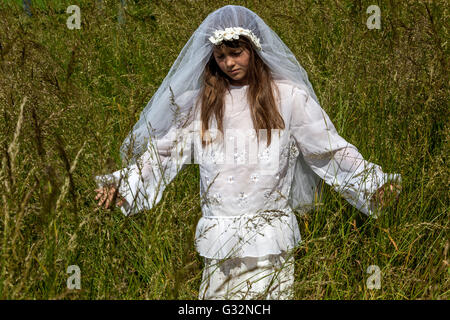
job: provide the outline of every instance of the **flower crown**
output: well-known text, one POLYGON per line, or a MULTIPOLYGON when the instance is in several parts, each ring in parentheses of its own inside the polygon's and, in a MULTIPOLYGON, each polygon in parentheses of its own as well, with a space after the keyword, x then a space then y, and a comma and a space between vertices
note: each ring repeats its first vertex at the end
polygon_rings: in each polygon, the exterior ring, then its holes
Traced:
POLYGON ((239 39, 239 35, 241 35, 245 36, 251 40, 255 47, 259 50, 261 50, 261 47, 259 38, 254 35, 252 31, 248 29, 244 29, 240 27, 232 27, 230 28, 225 28, 225 30, 218 30, 214 31, 214 35, 209 38, 209 39, 214 45, 218 45, 222 43, 223 40, 229 41, 235 39, 239 39))

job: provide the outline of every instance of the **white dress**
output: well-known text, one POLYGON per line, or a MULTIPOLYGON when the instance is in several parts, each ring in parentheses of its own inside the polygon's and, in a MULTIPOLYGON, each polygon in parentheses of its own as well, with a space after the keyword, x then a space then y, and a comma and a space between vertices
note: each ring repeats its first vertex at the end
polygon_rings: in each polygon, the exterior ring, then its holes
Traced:
MULTIPOLYGON (((186 164, 192 163, 190 151, 181 154, 180 150, 190 150, 192 141, 194 146, 195 163, 199 163, 200 175, 200 189, 202 216, 197 225, 195 241, 196 250, 205 258, 205 266, 199 298, 215 299, 292 298, 293 270, 293 260, 289 253, 301 240, 299 229, 291 204, 293 176, 302 173, 296 169, 297 158, 301 155, 309 168, 353 205, 364 213, 376 217, 377 209, 370 199, 376 190, 389 180, 400 179, 400 175, 383 173, 380 167, 364 160, 356 148, 340 137, 324 110, 303 90, 290 84, 276 81, 280 93, 276 95, 285 124, 285 129, 280 131, 279 139, 275 139, 276 131, 272 130, 272 143, 268 149, 263 142, 257 151, 257 162, 250 162, 251 146, 258 146, 256 138, 246 97, 247 86, 232 86, 225 96, 224 139, 244 141, 241 149, 237 143, 232 149, 226 143, 214 142, 207 152, 200 153, 198 135, 182 134, 173 129, 147 149, 137 163, 108 175, 95 177, 99 187, 108 182, 117 184, 122 176, 119 192, 127 201, 120 209, 126 216, 152 207, 159 202, 166 186, 186 164), (278 272, 281 265, 287 266, 278 272)), ((193 123, 186 133, 196 133, 198 128, 193 123)), ((215 119, 210 128, 218 128, 215 119)))

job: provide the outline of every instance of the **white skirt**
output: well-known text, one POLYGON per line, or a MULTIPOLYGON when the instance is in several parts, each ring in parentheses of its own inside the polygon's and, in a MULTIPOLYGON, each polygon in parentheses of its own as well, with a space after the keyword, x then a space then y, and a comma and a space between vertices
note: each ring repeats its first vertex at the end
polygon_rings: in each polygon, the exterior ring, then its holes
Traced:
POLYGON ((294 259, 292 254, 284 253, 264 256, 262 257, 253 257, 233 258, 220 260, 214 259, 204 258, 205 263, 199 293, 199 299, 216 300, 225 300, 230 299, 235 300, 266 299, 270 300, 283 299, 293 299, 294 267, 294 259))

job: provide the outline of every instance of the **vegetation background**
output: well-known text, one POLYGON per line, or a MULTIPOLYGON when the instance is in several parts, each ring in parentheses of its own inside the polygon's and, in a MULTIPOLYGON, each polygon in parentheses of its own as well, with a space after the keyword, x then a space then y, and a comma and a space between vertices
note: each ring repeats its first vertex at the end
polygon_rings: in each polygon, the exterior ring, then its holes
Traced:
POLYGON ((28 15, 21 1, 2 1, 0 7, 0 103, 1 109, 0 134, 1 148, 0 299, 197 299, 203 262, 194 249, 194 234, 200 211, 198 165, 190 165, 180 173, 166 190, 160 203, 152 209, 127 219, 117 207, 111 211, 99 209, 95 200, 94 175, 110 173, 120 168, 119 147, 146 104, 161 83, 182 48, 193 32, 209 13, 227 4, 243 5, 257 13, 281 38, 294 53, 307 72, 322 106, 330 116, 342 136, 358 147, 365 158, 382 166, 385 172, 402 173, 403 191, 396 206, 390 207, 379 220, 371 219, 358 212, 336 193, 326 187, 323 204, 313 212, 298 216, 303 242, 296 252, 295 299, 450 299, 448 166, 449 142, 449 97, 448 5, 446 1, 370 1, 316 0, 255 1, 161 0, 149 1, 127 0, 124 9, 119 1, 33 0, 28 15), (73 3, 81 7, 81 30, 68 30, 66 8, 73 3), (368 30, 366 8, 374 3, 381 8, 381 29, 368 30), (78 265, 81 270, 81 290, 67 290, 68 265, 78 265), (381 290, 369 290, 367 267, 377 265, 381 270, 381 290))

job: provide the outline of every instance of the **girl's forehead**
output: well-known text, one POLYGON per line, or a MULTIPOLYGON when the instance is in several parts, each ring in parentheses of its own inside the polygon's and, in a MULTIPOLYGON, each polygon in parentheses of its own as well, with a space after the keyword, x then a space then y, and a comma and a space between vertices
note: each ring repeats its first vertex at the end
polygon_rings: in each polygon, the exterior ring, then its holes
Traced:
POLYGON ((223 53, 232 52, 237 50, 241 47, 229 47, 225 45, 220 45, 222 46, 214 46, 214 52, 217 53, 223 53))

